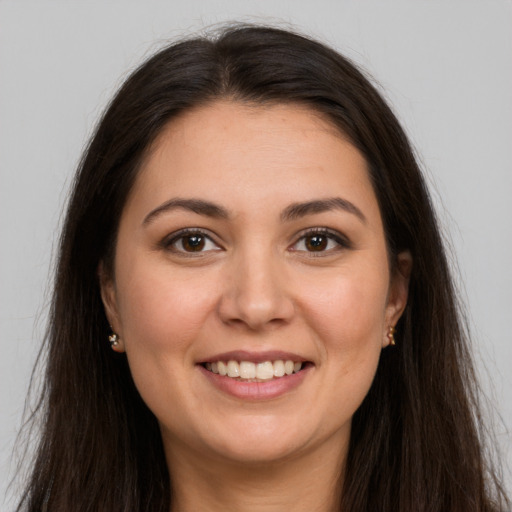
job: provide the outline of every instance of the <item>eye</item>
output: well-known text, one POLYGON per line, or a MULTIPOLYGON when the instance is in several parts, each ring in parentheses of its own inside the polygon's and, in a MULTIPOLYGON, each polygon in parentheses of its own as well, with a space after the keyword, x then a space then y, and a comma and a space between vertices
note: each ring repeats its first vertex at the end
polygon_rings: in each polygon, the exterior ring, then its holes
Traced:
POLYGON ((200 230, 191 230, 187 229, 171 235, 163 243, 164 247, 167 249, 177 253, 186 253, 190 254, 221 250, 221 248, 206 234, 200 230))
POLYGON ((349 242, 340 234, 327 229, 316 228, 318 229, 310 230, 301 236, 298 240, 290 249, 294 251, 300 251, 312 253, 321 253, 332 252, 349 247, 349 242))

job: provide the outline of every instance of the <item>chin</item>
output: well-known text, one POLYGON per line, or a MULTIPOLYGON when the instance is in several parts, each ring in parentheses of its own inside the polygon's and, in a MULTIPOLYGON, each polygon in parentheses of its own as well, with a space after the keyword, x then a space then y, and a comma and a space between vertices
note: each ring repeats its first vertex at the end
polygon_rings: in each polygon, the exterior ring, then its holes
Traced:
POLYGON ((245 421, 224 430, 219 436, 211 437, 212 431, 209 439, 205 440, 210 450, 220 457, 237 463, 254 464, 277 462, 289 459, 305 451, 312 441, 312 435, 307 433, 307 429, 301 429, 304 425, 298 420, 291 424, 285 423, 279 418, 266 419, 259 416, 251 421, 245 421))

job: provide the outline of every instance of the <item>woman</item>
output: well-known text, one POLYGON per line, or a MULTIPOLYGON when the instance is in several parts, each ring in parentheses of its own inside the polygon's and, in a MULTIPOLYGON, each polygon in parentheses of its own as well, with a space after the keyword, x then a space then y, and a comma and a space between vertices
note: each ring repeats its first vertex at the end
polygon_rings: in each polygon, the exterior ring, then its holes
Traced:
POLYGON ((104 115, 79 167, 62 236, 49 334, 46 383, 41 402, 43 429, 32 477, 19 510, 163 511, 234 510, 459 511, 504 510, 507 504, 495 473, 485 460, 479 434, 477 394, 466 339, 430 199, 407 139, 393 114, 367 80, 347 60, 321 44, 289 32, 259 27, 234 27, 211 39, 194 39, 169 46, 147 61, 127 80, 104 115))

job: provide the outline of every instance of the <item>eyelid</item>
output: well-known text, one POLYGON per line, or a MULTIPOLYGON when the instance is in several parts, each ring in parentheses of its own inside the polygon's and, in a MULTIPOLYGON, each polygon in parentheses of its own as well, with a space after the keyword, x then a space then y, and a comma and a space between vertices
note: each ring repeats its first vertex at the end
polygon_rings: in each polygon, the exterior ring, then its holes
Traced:
POLYGON ((343 249, 348 249, 352 248, 352 243, 347 237, 340 232, 326 227, 312 227, 299 232, 294 243, 290 246, 289 250, 308 254, 308 256, 316 257, 328 255, 343 249), (331 249, 324 251, 309 251, 294 249, 294 248, 300 241, 309 236, 313 236, 316 235, 323 235, 337 243, 339 247, 335 249, 331 249))
POLYGON ((190 257, 198 256, 213 251, 211 250, 192 252, 182 251, 172 247, 180 239, 188 235, 200 235, 206 238, 218 248, 214 250, 222 250, 224 249, 215 239, 209 231, 203 228, 184 228, 169 234, 163 238, 159 245, 164 249, 172 252, 176 254, 184 255, 190 257))

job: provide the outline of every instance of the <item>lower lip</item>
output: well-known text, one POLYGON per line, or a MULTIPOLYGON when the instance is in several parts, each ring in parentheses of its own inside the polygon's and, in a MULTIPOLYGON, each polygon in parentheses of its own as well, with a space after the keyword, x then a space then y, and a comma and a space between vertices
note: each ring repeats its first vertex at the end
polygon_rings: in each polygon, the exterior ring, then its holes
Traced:
POLYGON ((266 382, 247 382, 213 373, 202 366, 198 365, 199 369, 212 384, 218 389, 225 393, 240 399, 256 401, 273 399, 282 396, 298 387, 309 373, 313 366, 308 366, 298 372, 291 375, 272 379, 266 382))

